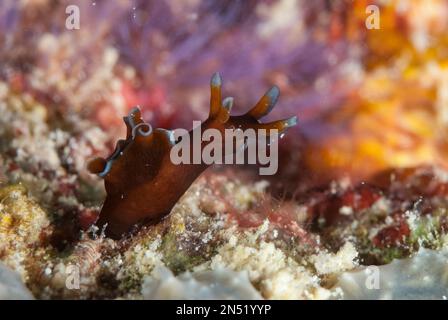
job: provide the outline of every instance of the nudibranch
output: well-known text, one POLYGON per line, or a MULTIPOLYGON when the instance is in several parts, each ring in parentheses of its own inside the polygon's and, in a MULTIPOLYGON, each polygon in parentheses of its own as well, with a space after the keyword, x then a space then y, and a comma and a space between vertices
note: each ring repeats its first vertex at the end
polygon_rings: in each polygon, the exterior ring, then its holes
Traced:
MULTIPOLYGON (((89 171, 103 178, 107 195, 97 222, 97 226, 105 229, 105 235, 117 239, 129 231, 135 225, 156 223, 168 215, 175 204, 195 180, 209 165, 202 162, 194 164, 174 164, 170 158, 170 150, 179 141, 175 141, 173 131, 158 128, 153 130, 150 124, 143 121, 139 108, 134 108, 129 115, 123 118, 127 128, 126 140, 118 140, 115 150, 107 159, 101 158, 96 158, 89 162, 88 167, 89 171)), ((211 83, 210 113, 207 120, 203 122, 199 128, 193 128, 188 134, 192 137, 195 130, 218 129, 221 133, 226 129, 263 129, 269 131, 276 128, 279 135, 297 123, 296 117, 276 121, 268 123, 260 123, 259 119, 268 114, 274 106, 279 96, 279 89, 275 86, 270 89, 266 93, 252 109, 245 114, 238 116, 231 116, 230 112, 233 104, 233 98, 229 97, 222 100, 221 93, 222 79, 218 72, 212 76, 211 83)), ((201 148, 205 147, 207 143, 202 143, 201 148)))

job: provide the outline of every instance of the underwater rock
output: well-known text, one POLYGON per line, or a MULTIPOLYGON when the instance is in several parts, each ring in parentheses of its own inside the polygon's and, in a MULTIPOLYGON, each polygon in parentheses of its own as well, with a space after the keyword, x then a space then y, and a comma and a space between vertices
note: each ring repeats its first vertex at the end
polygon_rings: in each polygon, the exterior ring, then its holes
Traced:
POLYGON ((243 272, 235 272, 230 270, 222 269, 210 271, 188 272, 176 276, 167 268, 163 266, 158 266, 153 272, 151 277, 147 277, 144 281, 142 288, 142 294, 145 299, 225 299, 229 300, 236 299, 263 299, 250 282, 247 273, 243 272))
POLYGON ((30 300, 34 299, 30 292, 25 286, 17 273, 10 269, 0 262, 0 300, 30 300))
POLYGON ((366 299, 370 300, 377 299, 447 299, 448 295, 448 250, 438 251, 426 249, 420 249, 414 256, 406 259, 395 260, 386 265, 365 267, 355 271, 343 273, 339 278, 335 287, 341 288, 343 292, 343 299, 366 299))

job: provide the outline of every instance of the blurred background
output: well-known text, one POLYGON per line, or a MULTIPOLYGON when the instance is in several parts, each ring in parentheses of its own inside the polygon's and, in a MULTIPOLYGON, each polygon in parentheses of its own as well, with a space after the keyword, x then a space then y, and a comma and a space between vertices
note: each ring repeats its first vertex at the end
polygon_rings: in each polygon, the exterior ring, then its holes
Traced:
MULTIPOLYGON (((446 165, 448 111, 448 2, 443 0, 351 1, 329 0, 266 0, 106 1, 2 0, 0 6, 0 97, 3 106, 2 113, 30 113, 34 122, 45 121, 47 128, 37 143, 47 137, 58 144, 58 132, 68 133, 79 140, 71 148, 76 156, 66 166, 82 172, 86 158, 107 153, 124 133, 122 118, 135 104, 142 108, 144 118, 155 127, 174 128, 180 127, 191 128, 192 120, 204 120, 208 114, 209 78, 217 70, 224 77, 224 94, 235 97, 234 113, 245 111, 254 104, 269 87, 275 84, 280 87, 281 96, 277 106, 266 120, 297 115, 300 123, 287 135, 282 145, 279 180, 296 188, 305 180, 314 186, 337 177, 348 177, 355 181, 363 180, 382 170, 424 164, 446 165), (67 5, 77 5, 80 10, 80 29, 66 29, 67 5), (366 29, 366 20, 370 14, 366 9, 371 4, 378 6, 380 15, 379 29, 366 29), (88 136, 87 142, 80 146, 81 136, 88 136), (100 128, 95 133, 85 128, 100 128), (16 108, 18 101, 26 107, 16 108)), ((20 127, 9 129, 15 118, 10 115, 0 129, 0 149, 4 159, 19 145, 25 150, 33 148, 11 142, 20 135, 20 127)), ((4 175, 9 176, 15 167, 3 168, 4 175)), ((62 140, 61 147, 73 140, 62 140)), ((25 167, 25 160, 17 166, 25 167)))

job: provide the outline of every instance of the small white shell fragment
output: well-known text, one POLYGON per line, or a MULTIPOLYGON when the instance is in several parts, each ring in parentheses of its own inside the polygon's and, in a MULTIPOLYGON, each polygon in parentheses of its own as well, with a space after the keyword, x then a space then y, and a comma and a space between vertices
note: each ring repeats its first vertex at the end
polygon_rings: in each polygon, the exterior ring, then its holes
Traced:
POLYGON ((420 249, 414 256, 406 259, 395 260, 386 265, 365 267, 352 271, 342 273, 339 278, 334 288, 341 288, 343 293, 343 299, 363 299, 367 300, 380 299, 395 299, 399 300, 406 299, 444 299, 448 294, 448 250, 438 251, 426 249, 420 249))
POLYGON ((237 272, 226 269, 222 269, 193 272, 186 272, 175 277, 172 272, 167 268, 163 266, 157 266, 150 276, 146 276, 143 283, 141 291, 144 299, 223 299, 227 300, 238 299, 243 299, 250 300, 262 298, 258 291, 254 288, 249 280, 247 273, 243 272, 237 272))
POLYGON ((10 269, 0 262, 0 300, 30 300, 35 299, 30 292, 23 283, 20 277, 17 273, 10 269))

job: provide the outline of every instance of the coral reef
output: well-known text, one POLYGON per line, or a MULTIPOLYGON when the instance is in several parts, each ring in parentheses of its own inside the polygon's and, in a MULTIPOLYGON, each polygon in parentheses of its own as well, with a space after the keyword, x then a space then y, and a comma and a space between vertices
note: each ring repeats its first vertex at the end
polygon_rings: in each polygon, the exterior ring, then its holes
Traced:
POLYGON ((168 268, 160 267, 155 269, 151 275, 144 280, 142 287, 142 294, 145 299, 239 299, 250 300, 261 299, 260 295, 253 287, 244 272, 235 272, 223 269, 221 270, 190 273, 185 273, 175 277, 168 268))
POLYGON ((381 266, 376 269, 362 268, 364 269, 344 273, 340 276, 336 285, 343 291, 345 299, 403 299, 431 299, 446 300, 448 296, 447 279, 447 265, 448 259, 446 251, 439 252, 427 249, 420 249, 413 257, 401 260, 395 260, 387 265, 381 266), (370 286, 366 286, 366 282, 370 282, 370 286), (378 279, 374 279, 375 275, 378 279))
MULTIPOLYGON (((365 8, 371 1, 282 0, 244 1, 142 1, 125 2, 72 0, 83 12, 81 30, 67 30, 63 22, 66 1, 4 1, 0 3, 0 246, 0 297, 51 299, 145 299, 165 294, 169 287, 162 277, 182 288, 191 283, 199 292, 225 298, 258 297, 269 299, 412 298, 445 298, 443 290, 447 242, 448 177, 447 164, 447 37, 448 5, 444 0, 373 1, 381 10, 381 30, 365 29, 365 8), (280 145, 279 174, 261 178, 250 166, 213 166, 176 196, 162 222, 137 228, 130 236, 117 240, 106 237, 104 228, 95 224, 106 194, 101 179, 89 174, 85 164, 92 158, 112 153, 119 137, 127 135, 121 117, 139 105, 141 119, 155 128, 189 127, 192 120, 203 119, 209 107, 209 94, 204 84, 214 70, 221 70, 235 99, 234 112, 242 114, 268 84, 277 83, 283 98, 265 121, 299 115, 301 125, 290 129, 280 145), (391 287, 380 281, 385 291, 364 292, 363 277, 368 266, 374 266, 396 283, 391 287), (223 270, 242 279, 243 289, 220 276, 223 270), (209 288, 219 282, 221 291, 209 288), (412 268, 424 265, 418 273, 412 268)), ((264 116, 269 104, 255 112, 264 116)))
POLYGON ((0 263, 0 300, 28 300, 32 299, 32 295, 22 282, 19 275, 18 275, 13 271, 6 267, 0 263))

